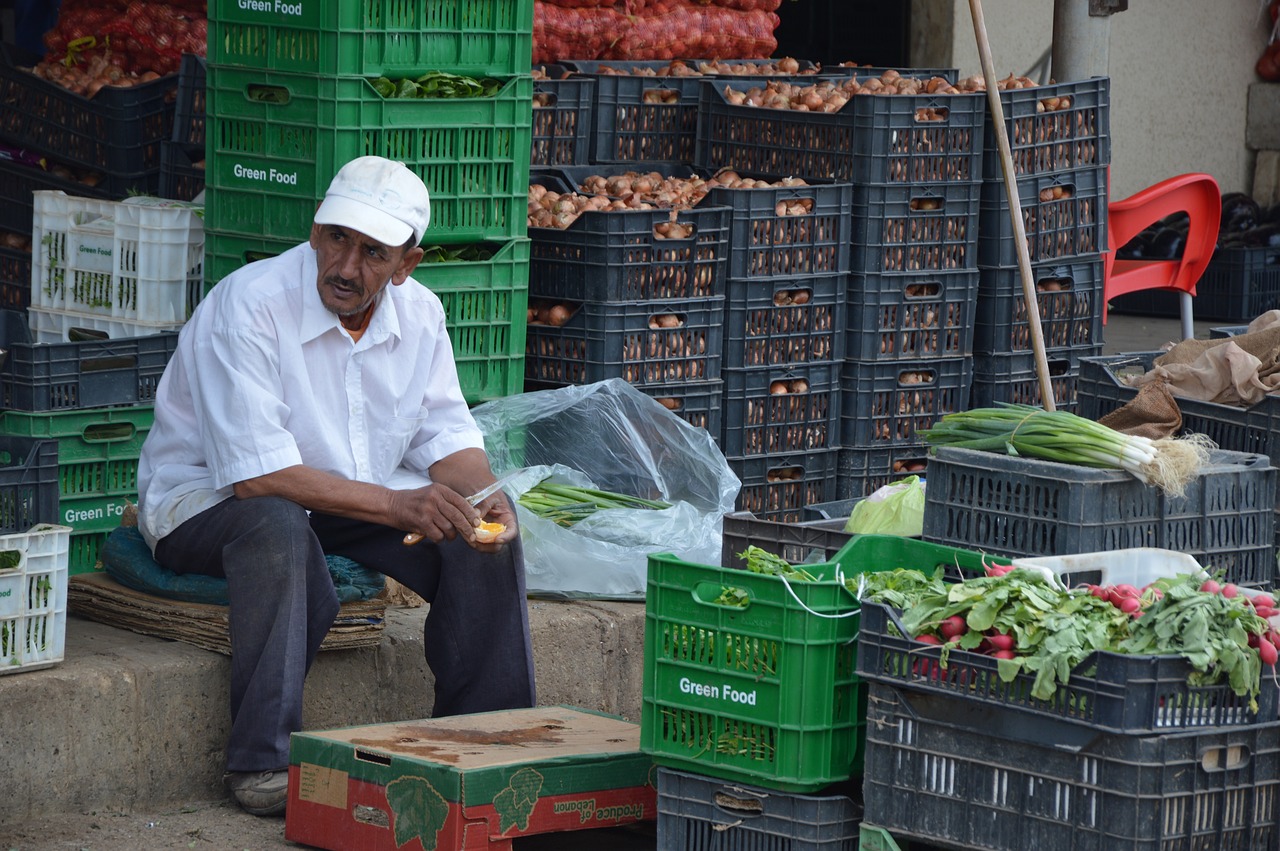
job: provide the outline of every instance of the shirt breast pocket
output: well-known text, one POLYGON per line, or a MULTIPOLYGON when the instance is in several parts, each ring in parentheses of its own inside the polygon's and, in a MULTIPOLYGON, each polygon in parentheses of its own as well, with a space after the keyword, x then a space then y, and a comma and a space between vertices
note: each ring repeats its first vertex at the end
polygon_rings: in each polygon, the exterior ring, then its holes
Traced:
POLYGON ((406 405, 391 416, 386 425, 377 458, 387 475, 399 466, 413 439, 429 419, 428 410, 420 405, 406 405))

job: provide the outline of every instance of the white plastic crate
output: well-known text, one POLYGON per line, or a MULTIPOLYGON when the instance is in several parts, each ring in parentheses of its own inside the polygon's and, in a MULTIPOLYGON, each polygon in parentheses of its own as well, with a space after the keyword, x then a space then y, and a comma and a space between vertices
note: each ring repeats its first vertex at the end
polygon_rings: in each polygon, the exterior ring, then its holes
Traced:
POLYGON ((70 527, 50 524, 41 524, 24 533, 13 533, 0 536, 0 571, 0 675, 49 666, 62 661, 64 653, 68 593, 70 527))
POLYGON ((1101 585, 1131 584, 1140 589, 1157 579, 1170 578, 1183 574, 1208 575, 1195 557, 1185 553, 1166 549, 1146 547, 1056 556, 1017 558, 1010 560, 1015 567, 1046 570, 1067 585, 1077 585, 1083 582, 1101 585))
POLYGON ((46 310, 61 310, 112 319, 148 323, 180 323, 186 320, 202 296, 204 243, 203 208, 190 203, 141 195, 118 202, 72 196, 57 190, 34 191, 31 306, 46 310))
POLYGON ((44 310, 33 307, 28 310, 28 321, 33 343, 45 343, 74 342, 98 338, 119 339, 152 335, 160 333, 180 330, 184 323, 147 323, 58 310, 44 310))

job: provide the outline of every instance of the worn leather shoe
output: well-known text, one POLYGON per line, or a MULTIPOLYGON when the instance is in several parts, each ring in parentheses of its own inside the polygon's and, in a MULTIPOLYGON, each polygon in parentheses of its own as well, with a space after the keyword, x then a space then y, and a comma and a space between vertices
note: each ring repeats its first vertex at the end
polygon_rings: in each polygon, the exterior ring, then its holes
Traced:
POLYGON ((234 796, 242 809, 251 814, 259 816, 281 815, 286 810, 288 776, 286 770, 275 770, 258 772, 226 772, 223 777, 224 783, 234 796))

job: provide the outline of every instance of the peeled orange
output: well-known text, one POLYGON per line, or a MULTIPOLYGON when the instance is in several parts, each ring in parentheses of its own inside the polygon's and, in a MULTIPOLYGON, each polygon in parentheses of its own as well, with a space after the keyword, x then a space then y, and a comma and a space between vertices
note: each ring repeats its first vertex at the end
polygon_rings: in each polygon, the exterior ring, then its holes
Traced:
POLYGON ((507 528, 504 524, 493 522, 481 522, 474 530, 477 542, 488 543, 493 541, 507 528))

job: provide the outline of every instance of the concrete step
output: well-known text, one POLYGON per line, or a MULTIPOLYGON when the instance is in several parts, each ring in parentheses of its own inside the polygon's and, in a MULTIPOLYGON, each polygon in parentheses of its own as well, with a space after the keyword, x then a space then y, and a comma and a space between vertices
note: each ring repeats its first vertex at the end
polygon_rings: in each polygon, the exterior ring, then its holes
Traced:
MULTIPOLYGON (((142 635, 72 616, 67 619, 64 661, 52 667, 0 676, 0 777, 5 778, 0 825, 60 813, 98 809, 137 811, 225 796, 221 781, 228 722, 229 657, 186 644, 142 635)), ((643 659, 644 603, 530 600, 529 605, 539 704, 571 704, 639 721, 643 659)), ((304 705, 304 727, 318 729, 428 717, 433 698, 433 681, 423 654, 424 608, 388 607, 385 631, 377 648, 323 651, 309 674, 304 705)))

